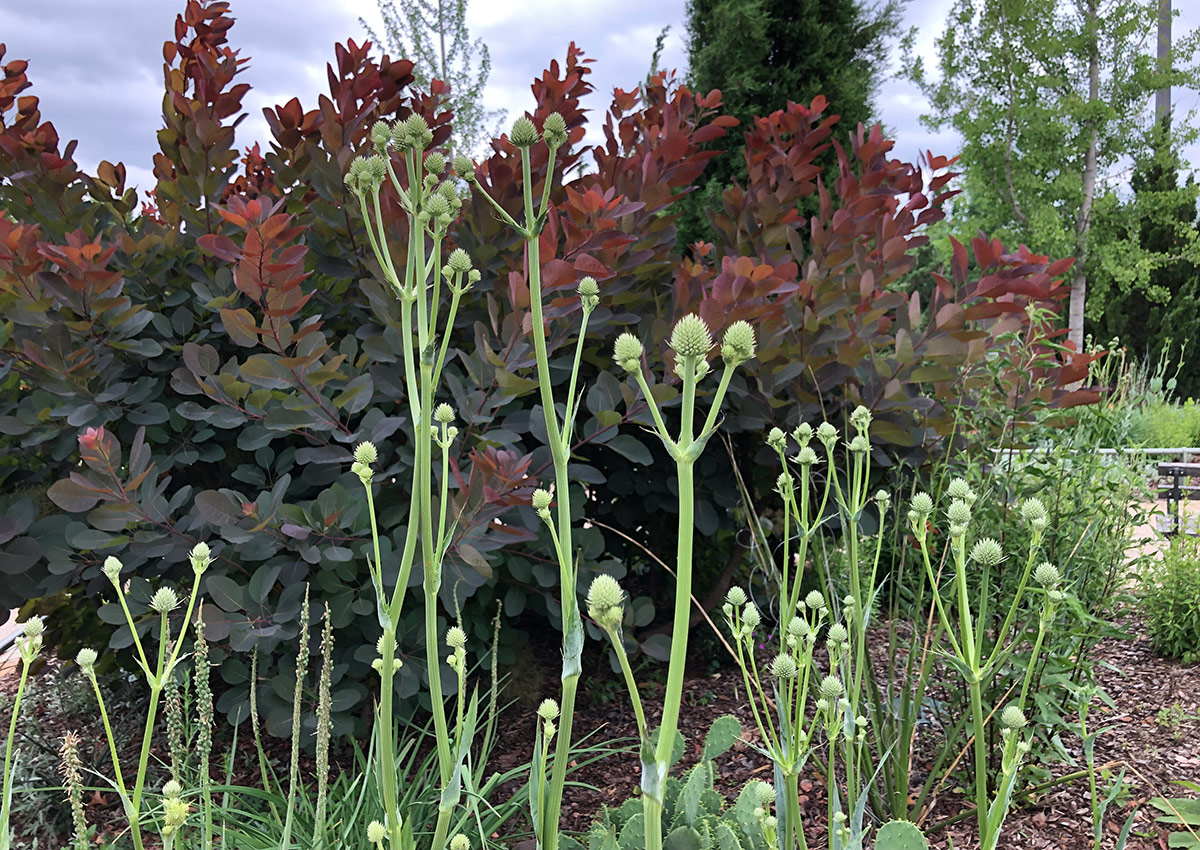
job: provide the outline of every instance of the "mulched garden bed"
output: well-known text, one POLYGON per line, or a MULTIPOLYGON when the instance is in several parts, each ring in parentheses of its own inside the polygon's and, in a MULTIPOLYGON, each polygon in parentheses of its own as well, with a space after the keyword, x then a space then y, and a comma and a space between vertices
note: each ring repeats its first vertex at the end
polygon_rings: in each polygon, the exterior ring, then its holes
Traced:
MULTIPOLYGON (((1168 848, 1168 829, 1154 822, 1158 812, 1145 803, 1153 796, 1192 796, 1190 792, 1171 785, 1174 780, 1200 780, 1200 665, 1183 665, 1156 658, 1145 636, 1105 640, 1094 650, 1097 677, 1116 707, 1095 702, 1090 723, 1094 728, 1113 727, 1096 742, 1096 764, 1115 763, 1114 771, 1126 769, 1127 790, 1110 808, 1105 826, 1106 847, 1114 846, 1117 833, 1130 813, 1137 811, 1128 848, 1168 848)), ((1008 816, 1001 839, 1005 850, 1082 849, 1092 846, 1091 813, 1086 778, 1058 785, 1008 816)), ((706 731, 716 717, 730 713, 742 719, 746 740, 753 740, 753 725, 739 672, 731 664, 710 673, 714 666, 712 659, 686 679, 680 729, 690 744, 678 771, 694 764, 706 731)), ((563 828, 585 832, 601 805, 617 805, 638 791, 639 761, 632 747, 626 752, 580 768, 571 779, 586 786, 570 788, 564 801, 563 828)), ((597 670, 587 670, 575 721, 576 736, 594 730, 593 742, 632 738, 637 732, 623 688, 618 687, 602 653, 592 651, 588 657, 597 670)), ((536 700, 531 697, 516 702, 501 720, 503 731, 491 763, 499 771, 524 763, 531 753, 536 700)), ((940 794, 926 824, 934 847, 976 848, 972 816, 938 829, 938 824, 969 811, 962 790, 952 789, 940 794)), ((770 764, 743 742, 717 764, 717 788, 731 798, 751 779, 771 780, 770 764)), ((814 825, 824 822, 824 792, 822 778, 815 773, 801 778, 802 806, 814 825)), ((102 835, 120 818, 115 795, 95 794, 88 802, 89 820, 101 824, 102 835)), ((662 681, 650 681, 643 695, 653 724, 662 698, 662 681)), ((58 740, 67 727, 59 729, 52 711, 42 709, 39 719, 46 740, 58 740)), ((1069 730, 1062 731, 1065 750, 1081 761, 1080 740, 1069 730)), ((253 785, 256 760, 249 751, 239 760, 249 771, 238 780, 253 785)), ((288 742, 271 742, 272 757, 286 764, 288 742)), ((0 676, 0 692, 11 696, 16 679, 0 676)), ((824 836, 813 829, 808 835, 810 848, 824 847, 824 836)), ((547 668, 539 678, 552 689, 558 672, 547 668)), ((1054 763, 1047 768, 1058 777, 1077 768, 1054 763)), ((55 663, 45 667, 41 677, 55 676, 55 663)), ((1131 634, 1141 635, 1137 623, 1125 623, 1131 634)), ((514 842, 514 850, 528 850, 531 842, 514 842)), ((133 748, 141 729, 129 735, 133 748)), ((42 848, 58 846, 43 840, 42 848)))

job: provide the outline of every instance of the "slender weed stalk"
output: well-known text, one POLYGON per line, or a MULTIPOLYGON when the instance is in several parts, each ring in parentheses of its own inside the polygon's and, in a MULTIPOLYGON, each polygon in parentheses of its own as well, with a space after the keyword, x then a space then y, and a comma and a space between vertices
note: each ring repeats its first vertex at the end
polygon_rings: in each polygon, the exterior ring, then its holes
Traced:
POLYGON ((67 793, 67 800, 72 814, 72 840, 73 850, 88 850, 88 829, 82 801, 82 764, 79 752, 79 736, 73 731, 68 731, 64 737, 60 749, 60 771, 63 777, 67 793))
POLYGON ((21 669, 6 740, 3 769, 2 786, 0 793, 0 850, 10 850, 13 840, 10 825, 11 805, 13 789, 12 782, 14 763, 14 740, 23 696, 28 680, 29 669, 41 651, 45 628, 43 618, 34 616, 23 623, 22 632, 17 642, 21 669))

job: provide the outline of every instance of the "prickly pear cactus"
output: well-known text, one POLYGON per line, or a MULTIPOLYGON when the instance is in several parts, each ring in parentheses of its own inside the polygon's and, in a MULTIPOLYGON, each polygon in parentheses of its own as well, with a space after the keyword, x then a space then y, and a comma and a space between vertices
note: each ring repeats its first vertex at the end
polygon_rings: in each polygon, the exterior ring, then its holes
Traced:
POLYGON ((920 828, 911 822, 903 821, 890 821, 878 830, 874 846, 876 850, 928 850, 928 843, 920 828))

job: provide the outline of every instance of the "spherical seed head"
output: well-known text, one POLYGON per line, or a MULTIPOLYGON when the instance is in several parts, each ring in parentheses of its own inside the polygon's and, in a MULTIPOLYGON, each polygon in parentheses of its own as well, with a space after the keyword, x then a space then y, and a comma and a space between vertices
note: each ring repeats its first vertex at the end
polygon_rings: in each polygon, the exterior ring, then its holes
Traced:
POLYGON ((681 357, 704 357, 712 347, 712 337, 707 325, 697 314, 688 314, 678 321, 673 329, 669 342, 670 347, 681 357))
POLYGON ((618 582, 612 576, 605 574, 599 574, 592 581, 587 594, 587 604, 589 609, 594 608, 603 612, 609 609, 622 607, 624 602, 624 593, 618 582))
POLYGON ((45 631, 44 618, 40 616, 33 616, 22 624, 22 635, 28 639, 40 638, 45 631))
POLYGON ((1017 705, 1009 705, 1002 711, 1000 719, 1002 726, 1007 729, 1019 729, 1025 726, 1027 722, 1025 715, 1017 705))
POLYGON ((383 842, 386 836, 386 829, 384 825, 378 821, 372 821, 368 824, 367 831, 367 835, 368 841, 375 843, 379 843, 383 842))
POLYGON ((807 446, 813 436, 813 429, 808 423, 803 422, 793 430, 792 435, 795 440, 803 446, 807 446))
POLYGON ((433 174, 441 174, 445 168, 446 163, 446 159, 444 155, 438 152, 431 152, 425 158, 424 163, 426 171, 433 174))
POLYGON ((820 591, 814 590, 807 594, 804 601, 806 606, 811 609, 816 610, 824 609, 826 606, 826 601, 823 595, 820 591))
POLYGON ((640 341, 632 334, 627 332, 621 334, 615 341, 613 359, 618 365, 630 373, 640 369, 644 348, 640 341))
POLYGON ((580 281, 578 288, 578 294, 582 297, 596 297, 600 294, 598 284, 594 277, 588 276, 584 276, 580 281))
POLYGON ((1049 519, 1047 510, 1041 500, 1032 497, 1025 500, 1021 506, 1021 514, 1023 519, 1035 529, 1041 530, 1045 529, 1048 524, 1049 519))
POLYGON ((786 445, 786 435, 779 427, 773 427, 769 432, 766 441, 769 446, 776 451, 782 451, 786 445))
POLYGON ((818 457, 814 449, 810 445, 805 445, 799 451, 796 457, 796 461, 802 466, 812 466, 818 462, 818 457))
POLYGON ((849 447, 851 452, 860 454, 868 452, 870 447, 867 438, 860 434, 855 436, 850 442, 849 447))
POLYGON ((454 649, 460 649, 465 648, 467 637, 464 630, 460 627, 456 625, 451 627, 447 630, 445 640, 447 645, 454 649))
POLYGON ((151 609, 160 614, 166 614, 178 606, 179 602, 178 596, 174 590, 168 587, 161 587, 153 595, 150 601, 150 605, 151 609))
POLYGON ((473 183, 476 181, 475 166, 471 159, 461 154, 454 157, 452 163, 452 167, 454 174, 468 183, 473 183))
POLYGON ((372 465, 377 462, 377 450, 374 444, 370 442, 362 442, 354 449, 354 458, 355 462, 367 465, 372 465))
POLYGON ((736 366, 753 358, 756 352, 756 340, 754 331, 750 324, 744 321, 737 321, 728 328, 724 335, 722 345, 722 357, 726 362, 736 366))
POLYGON ((832 445, 837 439, 838 433, 836 428, 831 424, 827 422, 823 422, 817 429, 816 433, 819 440, 828 447, 832 445))
POLYGON ((829 643, 839 644, 845 642, 849 639, 848 631, 842 623, 834 623, 828 630, 827 639, 829 643))
POLYGON ((450 215, 450 205, 447 199, 441 194, 435 193, 429 197, 426 203, 426 211, 431 216, 435 218, 450 215))
POLYGON ((953 525, 966 526, 970 521, 971 515, 971 511, 967 502, 960 498, 955 498, 951 503, 947 511, 947 516, 953 525))
POLYGON ((834 701, 840 698, 844 692, 844 688, 843 684, 839 678, 833 675, 827 675, 821 682, 819 688, 821 696, 830 702, 834 701))
POLYGON ((872 420, 872 416, 870 411, 865 406, 859 405, 855 409, 851 414, 850 419, 851 425, 861 432, 866 432, 868 429, 872 420))
POLYGON ((110 556, 105 559, 102 569, 102 573, 115 585, 119 584, 120 575, 124 565, 115 557, 110 556))
POLYGON ((789 622, 787 628, 787 632, 789 636, 797 638, 803 637, 808 632, 809 628, 807 622, 803 619, 797 616, 793 616, 789 622))
POLYGON ((531 501, 533 508, 538 511, 546 510, 550 507, 552 500, 551 494, 545 489, 539 488, 534 491, 531 501))
POLYGON ((974 502, 976 497, 974 493, 965 479, 959 477, 952 480, 947 489, 947 495, 952 499, 957 499, 965 501, 969 504, 974 502))
POLYGON ((182 787, 176 780, 170 780, 165 783, 162 789, 162 795, 166 797, 178 797, 182 792, 182 787))
POLYGON ((552 721, 558 718, 560 711, 558 703, 553 699, 547 698, 542 701, 537 710, 538 717, 544 721, 552 721))
POLYGON ((419 114, 413 113, 405 121, 408 133, 414 144, 423 147, 427 146, 432 140, 432 133, 425 118, 419 114))
POLYGON ((520 148, 528 148, 535 144, 538 140, 539 134, 535 125, 529 117, 522 116, 514 122, 510 135, 510 139, 513 144, 520 148))
POLYGON ((739 586, 731 586, 726 596, 726 601, 737 607, 743 606, 748 600, 746 592, 739 586))
POLYGON ((1000 543, 992 538, 981 538, 973 546, 970 553, 970 558, 985 567, 992 567, 1001 563, 1004 558, 1003 551, 1000 543))
POLYGON ((75 661, 85 674, 91 675, 94 671, 94 667, 98 657, 97 653, 93 648, 85 647, 78 651, 75 661))
POLYGON ((392 136, 392 128, 385 120, 378 120, 372 126, 370 132, 370 137, 372 144, 376 150, 382 153, 387 148, 392 136))
POLYGON ((757 608, 753 602, 748 602, 743 606, 742 613, 742 622, 752 631, 757 628, 761 621, 761 615, 757 608))
POLYGON ((378 155, 372 155, 363 158, 359 181, 360 188, 364 191, 375 191, 387 177, 387 165, 385 159, 378 155))
POLYGON ((784 680, 793 678, 798 674, 798 670, 795 660, 790 654, 784 653, 780 653, 774 658, 770 664, 770 672, 777 678, 784 680))
POLYGON ((437 422, 443 424, 448 424, 454 421, 455 415, 453 408, 447 403, 440 403, 434 410, 433 418, 437 422))
POLYGON ((448 265, 450 269, 456 273, 464 274, 470 271, 471 267, 471 259, 468 253, 461 248, 456 248, 451 254, 448 260, 448 265))
POLYGON ((1051 562, 1043 562, 1035 569, 1034 576, 1035 580, 1045 588, 1052 588, 1058 585, 1060 578, 1059 570, 1051 562))
POLYGON ((548 146, 555 148, 560 147, 566 142, 567 136, 567 129, 565 121, 561 114, 555 112, 547 116, 543 124, 543 134, 548 146))
POLYGON ((775 789, 771 784, 761 781, 754 787, 754 797, 758 805, 764 809, 774 803, 776 798, 775 789))
POLYGON ((926 517, 933 513, 934 507, 932 498, 926 492, 918 492, 913 497, 911 501, 911 509, 919 515, 926 517))

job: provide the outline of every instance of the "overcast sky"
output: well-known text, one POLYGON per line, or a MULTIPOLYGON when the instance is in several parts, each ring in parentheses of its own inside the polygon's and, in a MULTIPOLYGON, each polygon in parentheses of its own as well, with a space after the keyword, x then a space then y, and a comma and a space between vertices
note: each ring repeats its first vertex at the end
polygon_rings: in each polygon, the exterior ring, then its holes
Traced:
MULTIPOLYGON (((119 5, 92 0, 0 0, 0 36, 8 46, 5 61, 27 57, 32 88, 26 93, 40 96, 42 116, 54 122, 62 140, 79 139, 76 158, 89 173, 101 159, 125 162, 131 184, 152 188, 151 157, 158 150, 155 133, 162 125, 162 43, 171 36, 175 16, 183 7, 183 0, 124 0, 119 5)), ((571 39, 595 60, 591 77, 596 91, 585 105, 601 113, 614 86, 630 89, 645 76, 658 32, 666 25, 671 27, 661 66, 685 70, 685 0, 477 0, 469 6, 468 23, 473 37, 481 37, 490 47, 493 66, 486 92, 489 107, 507 110, 510 120, 532 105, 529 83, 553 58, 562 58, 571 39)), ((324 66, 333 59, 333 42, 364 38, 358 17, 379 21, 375 0, 232 0, 231 11, 237 20, 230 40, 251 62, 240 78, 254 87, 244 103, 249 116, 238 128, 238 148, 271 139, 261 111, 297 95, 306 109, 315 107, 318 94, 328 91, 324 66)), ((914 86, 888 78, 877 95, 882 118, 897 140, 897 154, 910 161, 925 149, 954 154, 958 140, 952 133, 932 134, 918 122, 926 103, 914 86)), ((908 0, 905 26, 920 26, 917 48, 932 60, 933 38, 940 32, 951 0, 908 0)), ((1175 23, 1179 33, 1200 24, 1200 4, 1175 0, 1185 15, 1175 23)), ((1194 91, 1175 91, 1176 111, 1195 109, 1200 101, 1194 91)), ((1192 146, 1189 159, 1200 166, 1200 146, 1192 146)), ((891 67, 898 62, 898 49, 893 45, 891 67)))

